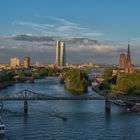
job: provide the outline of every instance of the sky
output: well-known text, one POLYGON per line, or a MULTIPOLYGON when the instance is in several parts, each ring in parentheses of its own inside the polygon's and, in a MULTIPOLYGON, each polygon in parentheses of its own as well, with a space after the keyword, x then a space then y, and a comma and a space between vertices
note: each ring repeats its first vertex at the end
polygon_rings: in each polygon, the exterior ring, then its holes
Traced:
MULTIPOLYGON (((140 11, 140 0, 0 0, 0 16, 1 20, 0 25, 0 46, 1 52, 8 47, 9 55, 4 59, 2 54, 0 55, 0 59, 5 60, 10 58, 10 47, 11 45, 11 53, 13 45, 17 46, 24 45, 25 46, 29 44, 26 42, 22 43, 19 41, 14 43, 13 39, 6 44, 7 40, 6 41, 4 37, 16 35, 20 35, 24 34, 40 36, 55 36, 65 38, 76 37, 88 38, 93 40, 108 41, 114 42, 118 42, 118 46, 122 44, 119 48, 123 47, 127 44, 129 39, 134 49, 132 51, 136 56, 135 63, 138 63, 139 48, 140 38, 140 32, 139 28, 140 24, 140 17, 139 19, 140 11)), ((20 53, 25 52, 20 49, 20 53)), ((109 59, 106 58, 106 64, 108 61, 109 59)), ((31 47, 34 46, 30 44, 29 46, 31 47)), ((113 57, 116 59, 117 55, 113 57)), ((97 62, 99 60, 97 56, 97 62)), ((113 62, 117 64, 117 61, 113 62)), ((40 47, 38 43, 36 44, 40 47)), ((18 49, 18 47, 15 48, 18 49)))

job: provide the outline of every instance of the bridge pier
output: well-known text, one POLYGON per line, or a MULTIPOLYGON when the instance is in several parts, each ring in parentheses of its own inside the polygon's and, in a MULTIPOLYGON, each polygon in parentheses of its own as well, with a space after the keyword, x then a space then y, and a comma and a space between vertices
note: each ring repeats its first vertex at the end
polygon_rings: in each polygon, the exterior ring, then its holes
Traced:
POLYGON ((111 108, 110 102, 110 98, 108 97, 106 97, 105 104, 105 110, 108 114, 110 112, 111 108))
POLYGON ((24 113, 25 115, 28 114, 28 104, 27 100, 24 100, 24 113))

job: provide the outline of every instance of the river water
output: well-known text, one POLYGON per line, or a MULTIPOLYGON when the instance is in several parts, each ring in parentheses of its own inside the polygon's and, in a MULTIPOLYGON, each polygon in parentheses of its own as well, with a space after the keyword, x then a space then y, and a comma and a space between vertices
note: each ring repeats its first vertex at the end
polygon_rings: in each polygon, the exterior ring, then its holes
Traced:
MULTIPOLYGON (((122 108, 115 105, 111 104, 111 114, 105 114, 104 104, 104 100, 82 101, 69 101, 59 100, 57 101, 28 101, 29 107, 29 112, 26 117, 23 113, 23 101, 4 101, 4 109, 2 113, 2 117, 4 121, 6 129, 5 136, 0 138, 0 139, 11 140, 97 140, 118 140, 122 139, 127 140, 140 139, 140 114, 130 112, 122 108), (64 121, 63 118, 67 118, 67 121, 64 121)), ((57 96, 76 96, 66 91, 63 86, 59 84, 59 80, 56 78, 46 78, 48 79, 37 80, 33 83, 19 83, 2 90, 0 90, 0 94, 4 94, 13 93, 24 89, 28 89, 36 92, 48 95, 57 96)), ((88 93, 81 96, 93 95, 98 97, 89 87, 88 93)))

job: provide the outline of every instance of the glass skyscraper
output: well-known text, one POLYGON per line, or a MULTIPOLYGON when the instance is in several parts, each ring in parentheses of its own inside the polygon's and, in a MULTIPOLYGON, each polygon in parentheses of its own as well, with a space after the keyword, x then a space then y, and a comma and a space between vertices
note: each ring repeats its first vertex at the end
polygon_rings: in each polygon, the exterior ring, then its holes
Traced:
POLYGON ((56 66, 61 67, 65 66, 66 64, 66 56, 65 43, 61 41, 57 41, 56 46, 56 57, 55 62, 56 66))

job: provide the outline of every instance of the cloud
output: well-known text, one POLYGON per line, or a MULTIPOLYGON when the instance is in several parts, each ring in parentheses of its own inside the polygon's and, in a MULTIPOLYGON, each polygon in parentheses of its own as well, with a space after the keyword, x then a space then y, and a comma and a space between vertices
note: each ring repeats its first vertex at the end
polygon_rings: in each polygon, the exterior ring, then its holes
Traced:
POLYGON ((97 36, 98 37, 103 35, 103 33, 98 32, 94 32, 90 29, 86 27, 81 26, 81 25, 74 22, 72 22, 62 18, 60 18, 49 16, 45 16, 45 18, 49 18, 55 21, 59 22, 59 23, 55 30, 59 32, 69 32, 66 34, 73 36, 77 35, 77 36, 81 37, 80 36, 84 37, 83 36, 87 37, 91 37, 95 36, 93 37, 97 36))
POLYGON ((140 37, 133 37, 135 38, 131 38, 129 42, 130 42, 130 46, 132 43, 133 46, 140 47, 140 37))
MULTIPOLYGON (((27 28, 28 30, 31 29, 31 32, 34 31, 38 34, 48 35, 53 36, 60 36, 64 37, 68 36, 79 37, 99 37, 103 36, 103 33, 92 31, 93 30, 86 27, 83 27, 83 26, 75 22, 72 22, 63 18, 59 18, 51 16, 36 16, 36 17, 45 19, 44 20, 44 23, 37 23, 26 21, 14 21, 13 20, 12 25, 17 27, 18 26, 24 26, 24 30, 25 29, 27 28)), ((22 28, 23 30, 23 27, 22 28)))
POLYGON ((59 26, 55 29, 58 31, 68 31, 69 29, 69 31, 74 29, 79 30, 85 30, 89 29, 85 27, 81 27, 79 24, 66 20, 66 19, 49 16, 46 16, 46 18, 49 18, 55 21, 58 21, 60 25, 57 25, 59 26))
POLYGON ((38 24, 30 22, 26 22, 20 21, 21 22, 14 21, 13 20, 12 25, 17 25, 17 24, 25 26, 29 26, 35 28, 33 27, 38 28, 39 28, 43 29, 55 27, 54 26, 53 24, 38 24))
POLYGON ((67 25, 72 25, 77 26, 78 24, 67 20, 65 19, 52 16, 44 16, 36 15, 36 17, 49 19, 60 22, 61 23, 67 25))
POLYGON ((85 36, 89 36, 89 37, 93 36, 94 37, 98 37, 103 36, 103 33, 97 32, 86 32, 82 34, 85 36))
POLYGON ((83 53, 87 52, 87 54, 90 52, 92 52, 93 56, 95 54, 110 55, 113 53, 118 53, 121 48, 121 47, 117 45, 113 45, 112 43, 112 45, 106 44, 94 44, 94 42, 91 46, 91 44, 81 44, 73 46, 67 49, 71 50, 69 51, 78 52, 83 52, 83 53))
POLYGON ((47 34, 48 33, 50 35, 54 34, 48 30, 55 28, 54 27, 56 26, 53 24, 42 24, 30 22, 22 21, 13 21, 12 24, 14 26, 18 26, 16 25, 20 26, 24 26, 24 28, 26 28, 34 30, 38 32, 39 33, 47 34))
POLYGON ((76 26, 66 25, 61 25, 63 26, 59 26, 56 28, 56 32, 57 31, 63 32, 68 31, 72 33, 73 32, 74 33, 77 29, 77 31, 80 30, 78 31, 86 30, 88 28, 84 28, 76 26))

